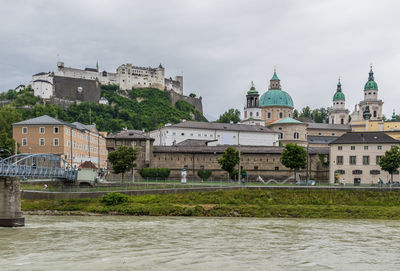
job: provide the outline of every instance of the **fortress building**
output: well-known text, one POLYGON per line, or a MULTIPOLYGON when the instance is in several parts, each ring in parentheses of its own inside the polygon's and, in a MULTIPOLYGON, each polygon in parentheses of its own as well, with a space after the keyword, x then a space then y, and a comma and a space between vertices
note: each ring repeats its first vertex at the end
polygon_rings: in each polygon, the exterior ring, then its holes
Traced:
POLYGON ((329 115, 328 119, 330 124, 348 124, 349 120, 349 110, 345 108, 345 96, 342 91, 342 86, 339 77, 339 79, 336 92, 333 97, 333 104, 332 108, 329 109, 329 115))
POLYGON ((76 69, 78 68, 65 67, 63 62, 57 62, 57 70, 54 72, 44 73, 44 72, 33 75, 30 84, 32 87, 35 95, 45 99, 49 99, 54 96, 59 98, 74 99, 79 99, 80 96, 91 97, 83 100, 88 101, 98 101, 100 93, 100 84, 105 85, 113 84, 118 85, 121 90, 129 90, 133 88, 156 88, 163 91, 173 92, 183 96, 183 76, 176 76, 175 79, 169 78, 165 78, 165 68, 160 64, 157 68, 147 67, 138 67, 131 64, 125 64, 121 65, 117 68, 115 73, 105 71, 99 71, 98 66, 94 68, 76 69), (64 83, 61 85, 54 84, 56 81, 64 83), (64 89, 68 89, 68 93, 64 93, 64 89), (88 91, 92 94, 87 94, 88 91))

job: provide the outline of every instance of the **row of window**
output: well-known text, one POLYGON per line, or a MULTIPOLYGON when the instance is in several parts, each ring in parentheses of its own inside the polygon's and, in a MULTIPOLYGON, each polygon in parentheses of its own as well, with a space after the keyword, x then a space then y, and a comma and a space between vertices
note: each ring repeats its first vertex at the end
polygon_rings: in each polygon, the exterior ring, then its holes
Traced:
MULTIPOLYGON (((361 170, 352 170, 352 174, 355 175, 359 175, 363 174, 363 171, 361 170)), ((372 175, 378 175, 380 174, 380 170, 371 170, 368 172, 372 175)), ((341 174, 339 175, 345 174, 345 170, 337 170, 336 169, 335 174, 341 174)), ((395 174, 399 174, 399 171, 397 170, 393 173, 395 174)))
MULTIPOLYGON (((277 165, 274 169, 274 171, 279 171, 279 167, 277 165)), ((189 169, 188 165, 184 165, 184 169, 187 170, 189 169)), ((259 170, 259 167, 258 166, 254 166, 254 170, 259 170)), ((200 169, 204 169, 206 168, 202 165, 200 165, 200 169)), ((243 170, 243 166, 241 166, 241 170, 243 170)))
MULTIPOLYGON (((293 137, 295 139, 299 139, 300 137, 298 132, 294 132, 293 137)), ((279 134, 278 138, 281 139, 283 139, 284 135, 284 133, 279 133, 279 134)))
MULTIPOLYGON (((39 146, 45 146, 45 139, 43 138, 39 138, 39 146)), ((22 146, 27 146, 28 144, 28 139, 26 138, 22 138, 22 146)), ((54 138, 53 141, 53 146, 59 146, 59 140, 58 138, 54 138)))
MULTIPOLYGON (((28 134, 28 127, 22 127, 22 134, 28 134)), ((45 134, 45 127, 40 127, 39 129, 39 133, 41 134, 45 134)), ((53 127, 53 132, 54 134, 58 134, 59 132, 59 127, 53 127)))
MULTIPOLYGON (((352 150, 356 150, 356 146, 350 146, 351 151, 352 150)), ((378 145, 377 148, 377 150, 382 150, 382 146, 380 145, 378 145)), ((369 150, 369 146, 364 146, 363 149, 365 150, 369 150)), ((338 150, 343 150, 343 146, 338 146, 338 150)))
MULTIPOLYGON (((370 156, 362 156, 362 164, 365 165, 370 165, 370 156)), ((357 156, 349 156, 349 164, 352 165, 356 165, 357 163, 357 156)), ((336 160, 337 165, 343 165, 344 161, 343 156, 338 156, 337 155, 336 160)), ((376 156, 376 160, 375 164, 378 165, 379 165, 380 158, 383 156, 376 156)))

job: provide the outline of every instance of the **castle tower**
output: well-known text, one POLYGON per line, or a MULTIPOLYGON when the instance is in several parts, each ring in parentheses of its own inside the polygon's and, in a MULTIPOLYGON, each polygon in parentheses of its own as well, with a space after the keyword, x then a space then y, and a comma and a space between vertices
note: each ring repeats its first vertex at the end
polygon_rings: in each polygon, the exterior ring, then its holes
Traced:
POLYGON ((349 112, 350 111, 345 108, 345 96, 342 91, 342 87, 341 83, 340 78, 339 78, 337 86, 337 89, 333 97, 333 105, 331 109, 330 107, 329 114, 329 123, 332 124, 348 124, 349 116, 349 112))
POLYGON ((361 113, 362 117, 364 112, 365 111, 367 106, 369 106, 369 110, 371 115, 370 120, 382 120, 382 108, 383 104, 382 100, 378 100, 378 88, 377 84, 374 80, 374 73, 372 69, 372 65, 371 64, 368 80, 365 85, 364 88, 364 100, 360 102, 359 106, 360 108, 361 113))
POLYGON ((247 93, 246 98, 246 105, 244 109, 244 120, 251 119, 249 118, 256 119, 260 119, 261 117, 261 110, 259 107, 259 93, 256 89, 252 80, 250 89, 247 93))

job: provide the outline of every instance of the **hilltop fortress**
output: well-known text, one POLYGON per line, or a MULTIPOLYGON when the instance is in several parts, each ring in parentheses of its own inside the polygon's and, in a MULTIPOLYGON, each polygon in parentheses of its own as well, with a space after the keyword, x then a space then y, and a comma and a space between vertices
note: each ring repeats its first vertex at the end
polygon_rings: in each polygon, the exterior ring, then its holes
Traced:
POLYGON ((104 71, 99 71, 98 65, 94 68, 88 68, 82 69, 67 67, 64 66, 64 62, 58 61, 56 72, 43 72, 33 75, 30 84, 34 91, 34 95, 55 102, 60 100, 75 101, 84 101, 105 103, 104 98, 100 101, 101 95, 100 85, 118 85, 120 90, 130 90, 133 88, 154 88, 167 92, 170 100, 172 104, 179 100, 184 100, 192 105, 202 113, 202 105, 201 98, 188 97, 183 95, 183 76, 175 76, 175 78, 165 78, 165 68, 160 64, 157 68, 147 67, 140 67, 129 64, 122 64, 117 68, 115 73, 104 71))

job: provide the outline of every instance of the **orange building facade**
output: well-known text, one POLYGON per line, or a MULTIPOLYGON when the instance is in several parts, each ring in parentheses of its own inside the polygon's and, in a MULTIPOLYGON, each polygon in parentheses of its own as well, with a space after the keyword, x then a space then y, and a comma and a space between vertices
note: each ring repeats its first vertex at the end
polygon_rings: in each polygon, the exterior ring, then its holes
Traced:
POLYGON ((107 159, 108 153, 106 147, 105 133, 98 132, 95 125, 85 125, 78 122, 70 123, 64 122, 45 115, 43 116, 27 120, 13 124, 13 138, 18 145, 18 153, 42 153, 59 155, 73 166, 77 166, 86 161, 90 161, 95 164, 98 168, 106 168, 107 164, 107 159))

